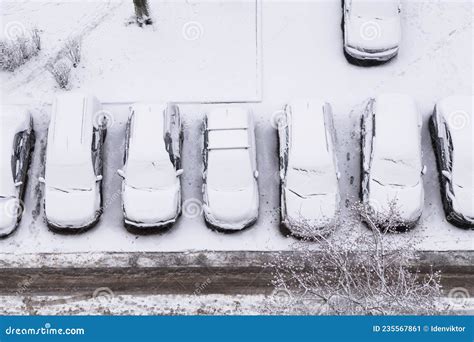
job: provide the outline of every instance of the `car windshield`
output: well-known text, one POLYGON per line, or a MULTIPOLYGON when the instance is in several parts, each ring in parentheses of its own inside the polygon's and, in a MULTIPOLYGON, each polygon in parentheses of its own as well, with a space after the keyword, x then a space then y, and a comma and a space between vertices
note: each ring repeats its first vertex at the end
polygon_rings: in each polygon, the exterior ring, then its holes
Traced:
POLYGON ((144 161, 130 160, 127 166, 126 179, 126 184, 137 189, 153 189, 155 190, 169 188, 176 182, 176 172, 170 160, 164 161, 144 161))
POLYGON ((398 12, 398 5, 397 1, 391 0, 353 0, 352 3, 351 10, 354 14, 360 18, 375 18, 379 19, 388 18, 394 17, 398 12))
POLYGON ((208 186, 216 190, 229 191, 238 191, 246 188, 251 185, 253 177, 252 167, 248 149, 223 149, 221 150, 210 150, 208 157, 207 182, 208 186))
POLYGON ((421 175, 421 167, 418 161, 407 159, 395 159, 383 158, 374 161, 372 166, 371 175, 372 179, 379 183, 384 185, 401 186, 414 186, 419 183, 421 175))
POLYGON ((336 191, 337 183, 336 175, 332 171, 331 165, 327 165, 318 169, 309 170, 305 169, 292 168, 287 171, 286 182, 288 189, 303 197, 333 193, 336 191))
POLYGON ((71 190, 82 191, 91 191, 95 183, 95 175, 91 163, 85 163, 83 164, 48 164, 46 170, 46 176, 47 186, 58 190, 67 191, 71 190))

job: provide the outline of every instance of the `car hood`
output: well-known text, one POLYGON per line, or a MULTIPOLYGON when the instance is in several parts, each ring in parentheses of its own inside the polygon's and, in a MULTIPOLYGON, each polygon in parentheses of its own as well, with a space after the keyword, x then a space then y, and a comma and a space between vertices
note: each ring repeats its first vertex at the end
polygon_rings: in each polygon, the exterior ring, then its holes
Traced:
POLYGON ((15 197, 8 197, 4 198, 0 198, 0 237, 10 234, 15 228, 17 224, 18 218, 18 212, 19 200, 15 197))
POLYGON ((373 50, 375 51, 395 48, 400 44, 401 28, 399 18, 391 18, 378 20, 355 17, 351 17, 347 23, 346 22, 347 27, 345 32, 346 44, 351 47, 366 50, 373 50))
POLYGON ((178 216, 180 205, 180 193, 179 182, 178 185, 163 189, 156 190, 150 189, 138 189, 128 186, 124 186, 123 199, 123 206, 126 219, 137 223, 150 224, 158 224, 172 220, 178 216))
POLYGON ((457 186, 453 186, 455 195, 452 199, 453 209, 455 212, 460 214, 464 217, 474 221, 474 206, 473 189, 467 189, 461 188, 457 186))
POLYGON ((383 215, 390 215, 390 203, 396 203, 397 211, 400 219, 407 223, 411 223, 417 221, 421 215, 423 209, 424 199, 424 192, 423 187, 420 183, 412 187, 392 186, 381 185, 375 181, 371 180, 370 182, 369 189, 368 204, 374 212, 383 215))
POLYGON ((211 222, 211 223, 223 228, 236 229, 240 229, 250 222, 257 219, 258 213, 258 191, 256 186, 251 187, 236 191, 223 191, 207 188, 207 202, 204 208, 205 215, 211 222))
POLYGON ((285 189, 285 202, 286 218, 283 219, 291 225, 303 222, 315 228, 322 228, 326 227, 334 222, 337 212, 339 204, 339 196, 335 193, 315 195, 308 197, 302 197, 290 190, 285 189))
POLYGON ((47 188, 45 194, 45 214, 47 219, 50 223, 59 227, 68 227, 73 228, 86 226, 95 220, 97 213, 100 209, 100 198, 97 187, 89 191, 83 191, 73 190, 66 192, 54 189, 47 188))

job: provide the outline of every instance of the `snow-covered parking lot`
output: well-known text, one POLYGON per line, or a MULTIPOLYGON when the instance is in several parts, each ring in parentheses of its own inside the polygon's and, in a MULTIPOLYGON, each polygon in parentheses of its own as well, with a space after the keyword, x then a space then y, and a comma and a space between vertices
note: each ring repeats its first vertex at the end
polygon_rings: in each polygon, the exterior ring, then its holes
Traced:
MULTIPOLYGON (((442 208, 435 160, 428 129, 428 120, 436 101, 451 94, 473 94, 473 46, 472 23, 473 3, 469 1, 403 1, 402 24, 402 41, 398 57, 386 64, 368 68, 349 64, 342 53, 341 1, 192 1, 172 2, 152 1, 151 5, 156 21, 154 28, 142 29, 124 24, 134 9, 131 1, 73 2, 35 1, 1 2, 2 32, 12 22, 36 25, 43 33, 43 48, 37 56, 12 73, 0 72, 2 104, 25 104, 33 112, 37 139, 25 202, 26 210, 16 233, 0 242, 0 253, 21 253, 128 252, 204 250, 287 250, 295 240, 284 236, 279 231, 279 205, 277 140, 275 121, 285 103, 298 98, 323 98, 333 106, 337 139, 337 155, 342 176, 340 182, 343 204, 357 200, 360 186, 360 117, 367 99, 381 92, 403 92, 414 96, 423 117, 423 160, 427 167, 424 183, 426 194, 421 223, 409 233, 392 236, 394 241, 415 236, 423 250, 473 250, 473 232, 457 228, 447 223, 442 208), (48 230, 42 219, 42 191, 37 179, 42 173, 51 98, 60 91, 44 67, 55 55, 57 49, 70 34, 83 34, 83 61, 73 72, 72 89, 95 92, 111 115, 106 141, 104 202, 105 210, 100 223, 92 230, 80 235, 57 235, 48 230), (120 178, 115 171, 121 167, 125 125, 130 102, 135 100, 177 101, 184 119, 183 186, 184 213, 172 230, 160 235, 136 236, 123 229, 120 197, 120 178), (210 102, 237 102, 253 111, 256 123, 257 155, 259 168, 260 210, 258 222, 249 229, 232 235, 213 232, 205 226, 201 213, 201 124, 204 113, 222 104, 210 102), (187 23, 193 23, 199 34, 188 39, 181 38, 187 23)), ((351 243, 351 236, 364 225, 345 225, 335 235, 351 243)), ((343 220, 348 219, 346 209, 342 214, 343 220)))

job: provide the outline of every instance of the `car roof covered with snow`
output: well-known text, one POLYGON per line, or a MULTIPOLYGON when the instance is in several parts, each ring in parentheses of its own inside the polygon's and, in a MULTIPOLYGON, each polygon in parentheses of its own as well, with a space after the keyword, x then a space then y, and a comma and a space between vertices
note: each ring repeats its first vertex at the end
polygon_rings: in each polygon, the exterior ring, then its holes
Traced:
POLYGON ((132 106, 133 114, 133 124, 131 128, 130 136, 131 140, 129 148, 129 158, 133 160, 150 161, 169 159, 169 155, 165 148, 164 137, 166 128, 165 125, 165 112, 167 109, 167 105, 158 103, 154 104, 137 103, 132 106))
POLYGON ((94 116, 100 108, 100 105, 95 97, 79 93, 66 93, 57 96, 53 102, 51 119, 48 132, 47 160, 48 164, 73 165, 91 162, 91 154, 92 136, 94 124, 94 116))
POLYGON ((351 4, 351 9, 355 15, 377 19, 389 18, 395 16, 398 12, 399 4, 399 0, 349 0, 351 4))
POLYGON ((290 136, 289 157, 289 167, 299 168, 309 170, 318 170, 322 166, 326 166, 332 162, 332 157, 329 152, 328 147, 328 139, 332 139, 327 134, 324 110, 325 102, 320 100, 313 100, 311 101, 300 101, 291 103, 286 110, 289 110, 288 124, 291 132, 290 136))
POLYGON ((400 160, 411 160, 420 161, 421 143, 420 129, 421 125, 421 117, 414 101, 410 96, 396 93, 379 95, 376 99, 374 108, 375 114, 375 158, 384 158, 400 160))

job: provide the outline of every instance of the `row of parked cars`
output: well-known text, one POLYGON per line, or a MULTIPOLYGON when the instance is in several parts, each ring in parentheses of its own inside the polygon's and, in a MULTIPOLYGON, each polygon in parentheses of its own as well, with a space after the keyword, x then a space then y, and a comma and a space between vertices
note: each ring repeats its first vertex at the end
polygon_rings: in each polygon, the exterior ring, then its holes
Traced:
MULTIPOLYGON (((99 220, 102 212, 103 159, 106 128, 97 117, 102 105, 95 97, 79 93, 60 94, 54 101, 48 132, 44 175, 38 179, 44 188, 44 217, 48 226, 55 231, 81 231, 91 227, 99 220)), ((424 193, 422 177, 426 170, 422 160, 421 135, 422 120, 413 98, 402 94, 384 94, 369 100, 361 121, 362 180, 361 199, 371 216, 383 225, 396 205, 396 228, 406 229, 414 226, 422 214, 424 193)), ((283 227, 295 236, 309 237, 335 224, 340 210, 339 173, 335 150, 335 134, 331 104, 319 100, 293 102, 286 106, 278 124, 281 203, 281 222, 283 227)), ((174 104, 139 103, 131 106, 126 128, 123 167, 117 171, 122 178, 122 200, 124 223, 128 229, 141 231, 170 227, 180 216, 182 203, 181 186, 183 133, 179 108, 174 104)), ((203 162, 203 210, 205 221, 211 228, 227 232, 242 230, 257 221, 259 206, 258 177, 254 124, 251 111, 238 107, 220 107, 206 114, 204 121, 202 154, 203 162)), ((472 96, 452 96, 438 102, 430 121, 431 134, 437 157, 444 208, 449 221, 458 226, 474 228, 474 192, 472 96)), ((33 120, 26 111, 2 110, 0 209, 0 236, 6 236, 13 232, 20 221, 31 153, 34 146, 33 120)))

